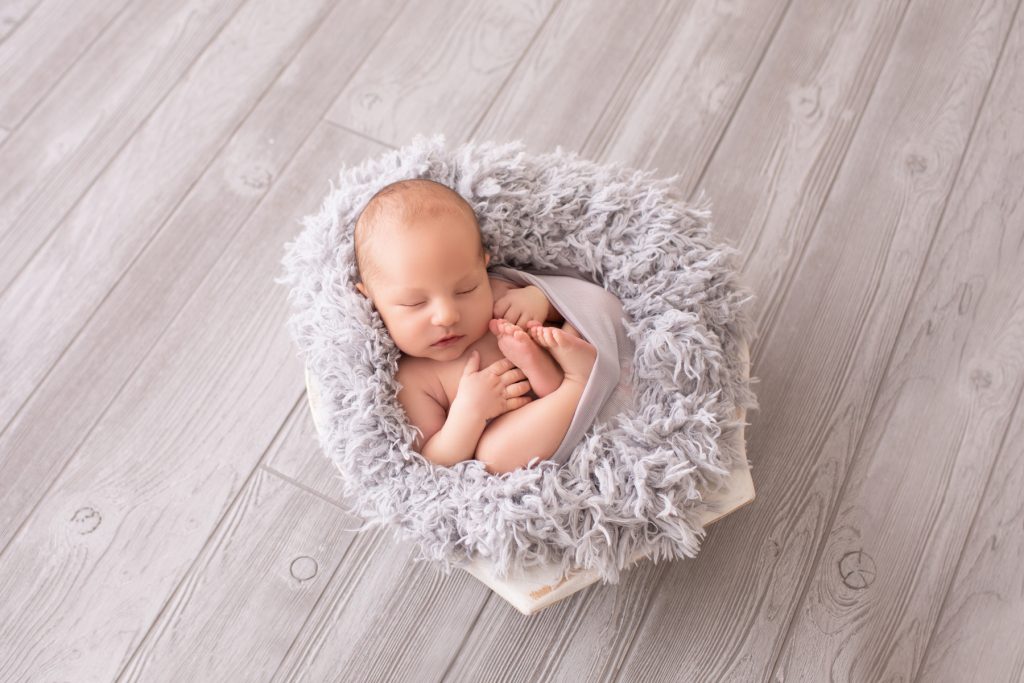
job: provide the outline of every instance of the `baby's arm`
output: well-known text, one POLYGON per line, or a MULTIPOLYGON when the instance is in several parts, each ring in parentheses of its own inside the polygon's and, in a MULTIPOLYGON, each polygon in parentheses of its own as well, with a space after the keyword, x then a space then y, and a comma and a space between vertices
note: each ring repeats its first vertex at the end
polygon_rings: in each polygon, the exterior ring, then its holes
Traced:
POLYGON ((446 417, 444 409, 436 399, 427 392, 421 382, 416 381, 409 366, 401 366, 396 374, 396 380, 403 385, 398 394, 398 399, 405 410, 411 424, 423 433, 415 438, 414 449, 431 462, 443 466, 450 466, 462 461, 472 459, 477 443, 486 423, 457 404, 452 406, 446 417))
POLYGON ((534 456, 546 461, 557 451, 571 423, 583 391, 584 384, 564 382, 557 390, 516 410, 506 413, 491 421, 483 432, 476 447, 475 458, 483 462, 490 473, 506 473, 525 466, 534 456))
POLYGON ((420 451, 423 456, 433 463, 444 466, 450 466, 463 461, 473 459, 477 443, 487 423, 471 411, 461 410, 454 404, 444 422, 444 426, 429 439, 420 451))

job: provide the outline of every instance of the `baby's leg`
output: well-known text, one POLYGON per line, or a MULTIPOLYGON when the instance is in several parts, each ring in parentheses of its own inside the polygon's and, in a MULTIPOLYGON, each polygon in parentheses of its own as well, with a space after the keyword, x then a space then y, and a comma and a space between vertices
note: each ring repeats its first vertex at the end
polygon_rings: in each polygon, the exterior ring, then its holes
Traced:
POLYGON ((542 346, 548 349, 562 367, 564 374, 562 382, 556 390, 515 410, 503 414, 491 421, 485 428, 477 444, 475 458, 484 462, 489 472, 496 473, 508 472, 523 467, 536 456, 546 460, 555 453, 569 427, 596 359, 596 348, 579 337, 557 328, 536 326, 531 328, 530 335, 542 346))

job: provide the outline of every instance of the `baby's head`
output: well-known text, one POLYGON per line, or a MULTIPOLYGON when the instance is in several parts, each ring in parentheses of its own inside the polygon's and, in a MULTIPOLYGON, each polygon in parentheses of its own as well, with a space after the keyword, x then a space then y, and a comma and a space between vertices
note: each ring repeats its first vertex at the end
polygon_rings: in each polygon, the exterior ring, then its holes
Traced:
POLYGON ((390 184, 375 194, 363 209, 355 224, 354 237, 358 278, 357 290, 373 303, 398 348, 407 355, 445 360, 457 359, 473 343, 487 333, 493 310, 492 294, 486 270, 491 258, 484 248, 474 210, 458 193, 443 185, 427 179, 411 179, 390 184), (442 339, 453 335, 461 338, 442 346, 436 344, 442 339))

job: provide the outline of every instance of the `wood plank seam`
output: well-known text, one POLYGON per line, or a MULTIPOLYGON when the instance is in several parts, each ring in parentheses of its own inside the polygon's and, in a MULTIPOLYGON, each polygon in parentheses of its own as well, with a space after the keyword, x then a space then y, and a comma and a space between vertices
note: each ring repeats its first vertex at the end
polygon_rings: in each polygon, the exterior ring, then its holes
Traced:
MULTIPOLYGON (((226 27, 232 23, 247 1, 241 0, 236 8, 201 49, 197 50, 194 57, 175 80, 158 99, 150 110, 138 123, 90 180, 63 214, 50 226, 46 235, 33 250, 31 255, 18 267, 13 276, 0 286, 0 299, 4 296, 17 280, 23 276, 24 272, 83 200, 131 142, 137 133, 160 107, 170 94, 176 90, 198 61, 216 41, 226 27)), ((12 221, 9 230, 16 230, 18 224, 31 209, 31 201, 26 201, 22 209, 12 221)), ((48 175, 49 179, 59 173, 63 166, 59 166, 48 175)), ((39 190, 46 189, 48 183, 43 181, 39 190)), ((46 102, 46 97, 39 102, 46 102)))
MULTIPOLYGON (((301 46, 297 53, 279 69, 267 86, 229 134, 225 136, 223 144, 216 148, 209 161, 184 191, 176 204, 172 207, 156 229, 138 251, 128 262, 121 274, 112 284, 109 291, 97 304, 59 354, 33 390, 28 394, 12 417, 0 430, 0 437, 4 434, 30 400, 60 362, 82 332, 86 328, 109 297, 127 275, 131 273, 133 266, 159 236, 170 221, 174 219, 182 202, 191 195, 196 186, 205 178, 238 132, 252 116, 294 59, 301 51, 301 46)), ((133 132, 94 178, 50 234, 39 246, 28 261, 24 264, 16 277, 12 279, 8 287, 20 276, 22 271, 31 263, 36 253, 41 250, 57 231, 67 217, 88 193, 96 182, 103 176, 110 164, 114 163, 122 151, 132 140, 134 136, 133 132)), ((241 221, 225 243, 225 250, 244 225, 259 206, 259 201, 250 210, 245 220, 241 221)), ((168 94, 176 88, 181 79, 180 77, 146 117, 140 123, 136 131, 141 127, 160 106, 168 94)), ((312 29, 302 44, 317 30, 323 18, 329 11, 323 13, 319 20, 311 25, 312 29)), ((221 28, 217 35, 230 23, 245 4, 243 1, 236 11, 221 28)), ((196 56, 197 61, 215 40, 211 40, 196 56)), ((302 141, 302 145, 314 131, 313 127, 302 141)), ((164 329, 166 330, 177 317, 177 312, 164 329)), ((191 299, 191 295, 179 309, 179 313, 191 299)), ((282 171, 290 165, 290 160, 282 167, 282 171)), ((0 288, 0 298, 6 290, 0 288)), ((191 67, 183 73, 182 78, 190 71, 191 67)), ((265 189, 269 192, 274 182, 265 189)))
MULTIPOLYGON (((622 89, 624 83, 631 75, 643 51, 639 49, 634 51, 629 63, 619 78, 614 89, 606 100, 601 110, 580 146, 581 149, 590 149, 591 141, 598 126, 598 122, 602 121, 615 100, 615 93, 622 89)), ((675 8, 682 3, 665 2, 660 9, 656 17, 645 34, 642 44, 648 44, 656 31, 667 27, 671 28, 671 22, 661 20, 675 8)), ((604 151, 603 146, 591 151, 592 158, 600 158, 604 151)))
MULTIPOLYGON (((190 303, 202 289, 202 285, 216 269, 217 264, 249 221, 270 195, 271 185, 261 199, 254 204, 226 242, 219 255, 209 270, 166 323, 151 345, 128 375, 89 428, 82 436, 78 443, 45 490, 35 501, 30 512, 22 518, 17 530, 0 550, 0 561, 21 530, 34 515, 37 509, 66 469, 77 457, 81 444, 85 443, 96 427, 101 424, 111 406, 116 403, 122 392, 157 347, 164 336, 188 307, 190 303)), ((14 416, 0 432, 0 438, 4 435, 8 428, 16 422, 16 418, 57 366, 60 360, 96 314, 110 295, 109 291, 60 355, 58 362, 51 366, 44 377, 32 391, 16 412, 14 416)), ((314 126, 296 148, 289 159, 282 167, 278 177, 283 177, 298 153, 315 131, 314 126)), ((129 272, 131 267, 146 250, 152 240, 150 240, 131 262, 125 272, 129 272)), ((122 275, 110 290, 111 292, 125 275, 122 275)))
MULTIPOLYGON (((836 182, 841 175, 853 140, 859 131, 863 116, 870 106, 875 94, 880 77, 875 80, 862 108, 856 114, 856 121, 850 132, 849 141, 845 148, 829 182, 812 222, 812 228, 801 246, 792 269, 790 277, 786 279, 779 296, 768 302, 759 320, 759 326, 766 331, 755 340, 752 358, 759 358, 760 347, 768 343, 775 328, 774 321, 784 301, 789 299, 789 293, 794 281, 794 276, 806 259, 807 251, 827 206, 836 182)), ((902 27, 912 0, 907 0, 902 14, 893 34, 893 41, 889 44, 887 53, 879 71, 879 75, 883 72, 889 62, 896 39, 902 27)), ((752 257, 752 250, 747 250, 743 255, 742 269, 746 268, 752 257)))
MULTIPOLYGON (((790 272, 795 273, 803 260, 808 246, 826 207, 836 180, 840 175, 845 162, 850 145, 848 144, 840 161, 836 166, 812 223, 814 227, 804 241, 797 258, 797 264, 790 272)), ((702 184, 722 141, 726 137, 736 112, 742 105, 742 98, 737 104, 727 125, 716 143, 712 154, 706 161, 696 184, 689 192, 691 197, 702 184)), ((762 342, 766 344, 774 328, 771 320, 750 346, 750 367, 754 369, 759 359, 762 342)), ((869 107, 877 88, 878 79, 876 79, 869 94, 857 115, 857 120, 850 133, 849 140, 851 141, 856 137, 864 113, 869 107)), ((887 53, 879 72, 884 69, 891 56, 895 41, 906 15, 909 5, 907 1, 902 15, 896 28, 893 32, 893 41, 889 44, 887 53)), ((629 660, 637 641, 633 639, 612 675, 616 678, 621 675, 621 670, 629 660)), ((658 593, 668 573, 666 568, 659 567, 651 592, 652 596, 658 593)), ((788 298, 793 279, 791 276, 779 296, 779 302, 788 298)), ((741 272, 746 272, 748 263, 752 257, 752 252, 748 250, 742 257, 741 272)), ((776 26, 772 41, 773 42, 792 3, 788 2, 783 17, 776 26)), ((641 617, 637 627, 637 633, 642 629, 650 613, 646 611, 641 617)), ((744 96, 756 77, 756 74, 748 80, 744 90, 744 96)), ((770 44, 765 50, 757 66, 760 67, 764 56, 770 50, 770 44)))
MULTIPOLYGON (((961 171, 992 84, 998 71, 1011 31, 1007 31, 979 105, 973 118, 973 122, 945 196, 942 201, 943 205, 932 231, 931 239, 915 278, 915 283, 902 316, 901 321, 887 355, 885 365, 880 377, 884 378, 889 374, 896 342, 901 337, 910 307, 915 299, 921 279, 944 220, 950 197, 959 182, 961 171)), ((789 643, 796 615, 806 601, 808 592, 822 560, 826 544, 824 536, 817 548, 799 596, 787 618, 787 628, 777 651, 782 653, 789 643)), ((824 527, 826 536, 834 526, 840 504, 844 498, 853 467, 848 466, 824 527)), ((869 421, 865 420, 861 428, 852 452, 855 458, 860 451, 869 421)), ((867 415, 872 415, 884 382, 879 381, 873 392, 867 415)), ((772 664, 771 677, 777 677, 779 662, 778 655, 772 664)), ((1019 0, 1013 15, 1015 17, 1020 7, 1019 0)))
POLYGON ((289 422, 302 408, 303 395, 292 407, 288 419, 284 420, 264 450, 256 467, 253 467, 231 501, 225 507, 225 511, 211 530, 207 538, 182 575, 182 579, 168 593, 161 607, 150 624, 146 627, 145 632, 137 645, 126 658, 125 664, 114 678, 120 680, 139 664, 138 655, 150 641, 153 630, 162 621, 168 608, 184 588, 196 571, 198 563, 209 551, 209 546, 222 530, 225 524, 230 522, 232 510, 236 510, 241 500, 250 493, 250 489, 262 464, 277 443, 289 422))
MULTIPOLYGON (((268 197, 273 186, 273 181, 260 200, 254 203, 243 220, 239 222, 206 275, 200 279, 192 293, 186 297, 175 313, 171 316, 153 342, 124 380, 118 390, 112 394, 107 404, 87 431, 41 495, 35 501, 29 514, 24 516, 15 531, 0 550, 0 561, 3 556, 66 469, 76 458, 81 444, 87 441, 92 432, 102 421, 110 407, 115 403, 124 389, 149 357, 160 341, 201 289, 203 284, 216 269, 217 264, 242 230, 268 197)), ((0 429, 0 438, 4 435, 53 371, 102 307, 104 303, 167 224, 176 214, 180 199, 155 232, 128 264, 125 269, 64 348, 61 353, 21 404, 4 427, 0 429)), ((197 184, 203 179, 238 129, 237 127, 218 150, 197 180, 191 184, 181 198, 189 196, 197 184)), ((314 125, 297 145, 274 181, 286 174, 296 156, 316 130, 314 125)), ((249 119, 262 100, 272 88, 268 88, 246 115, 245 121, 249 119)), ((275 78, 275 82, 280 79, 282 71, 275 78)))
MULTIPOLYGON (((36 111, 40 104, 49 98, 51 92, 64 80, 75 65, 78 58, 90 51, 95 43, 108 32, 130 5, 130 0, 122 8, 112 15, 106 25, 88 42, 74 60, 68 63, 58 76, 53 78, 48 86, 18 120, 10 124, 10 129, 15 130, 36 111)), ((0 43, 7 39, 14 34, 8 34, 0 43)), ((18 27, 23 26, 25 22, 21 22, 18 27)))
POLYGON ((379 140, 363 132, 356 130, 327 118, 321 118, 319 122, 358 137, 391 150, 397 149, 396 145, 379 140))
MULTIPOLYGON (((925 266, 928 262, 935 242, 945 218, 950 199, 961 180, 962 167, 973 142, 977 126, 989 102, 992 87, 1004 62, 1004 56, 1015 26, 1022 2, 1019 0, 1010 21, 1011 28, 1006 34, 969 135, 950 190, 945 199, 943 208, 932 241, 929 245, 916 283, 896 336, 897 340, 903 333, 904 325, 910 309, 910 303, 915 300, 918 288, 925 266)), ((989 469, 984 486, 968 528, 967 538, 971 537, 989 491, 993 475, 1005 448, 1006 441, 1014 423, 1013 417, 1020 408, 1024 391, 1024 383, 1017 395, 1014 408, 1000 441, 1000 445, 989 469)), ((919 660, 919 665, 927 662, 929 652, 956 578, 960 571, 966 548, 966 543, 960 548, 957 561, 943 595, 938 612, 930 630, 919 660)), ((891 363, 892 353, 891 351, 882 377, 887 376, 891 363)), ((869 412, 873 409, 879 393, 875 393, 869 412)), ((843 489, 847 485, 844 478, 843 489)))
MULTIPOLYGON (((1002 458, 1014 457, 1008 452, 1007 443, 1009 435, 1013 429, 1017 414, 1021 411, 1024 394, 1024 382, 1017 392, 1016 400, 1005 429, 1000 439, 1000 444, 988 473, 966 535, 968 539, 974 536, 975 528, 989 494, 994 474, 1002 458)), ((920 658, 920 663, 926 663, 937 630, 942 621, 942 617, 946 610, 949 597, 961 568, 967 548, 966 542, 959 551, 957 561, 950 575, 950 580, 946 587, 934 622, 931 628, 920 658)))
MULTIPOLYGON (((253 105, 228 136, 225 137, 225 142, 215 152, 208 163, 197 176, 195 181, 186 189, 178 203, 172 208, 156 230, 145 243, 138 252, 128 263, 122 273, 112 285, 110 291, 111 293, 131 271, 134 265, 161 233, 169 221, 174 218, 179 207, 184 199, 191 195, 193 190, 209 172, 234 137, 244 124, 249 121, 253 114, 259 107, 268 93, 272 92, 274 84, 278 83, 282 75, 297 55, 301 53, 301 46, 294 56, 279 71, 266 89, 259 96, 253 105)), ((77 332, 71 338, 38 383, 22 402, 18 409, 14 412, 12 416, 0 429, 0 438, 4 435, 9 427, 15 422, 25 406, 29 404, 36 392, 46 381, 52 372, 63 360, 65 355, 80 335, 87 327, 109 297, 109 293, 101 299, 92 312, 84 321, 77 332)), ((92 187, 103 175, 110 164, 114 162, 122 150, 133 138, 134 132, 111 158, 108 162, 94 178, 76 201, 69 208, 55 229, 51 233, 51 237, 82 199, 88 194, 92 187)), ((250 210, 245 220, 241 221, 232 235, 225 243, 225 250, 250 217, 255 212, 259 205, 257 202, 250 210)), ((36 253, 43 248, 50 237, 48 237, 35 251, 32 256, 19 271, 18 276, 11 280, 11 285, 34 258, 36 253)), ((244 1, 225 23, 221 30, 231 22, 244 5, 244 1)), ((297 152, 315 130, 314 126, 295 150, 297 152)), ((360 62, 361 64, 380 40, 384 34, 382 33, 360 62)), ((324 16, 330 12, 328 11, 314 24, 310 35, 317 30, 324 16)), ((214 41, 212 38, 208 45, 196 55, 197 61, 214 41)), ((177 312, 164 327, 164 332, 177 318, 177 312)), ((181 78, 168 89, 168 93, 174 90, 178 85, 181 78)), ((162 331, 151 346, 156 346, 163 333, 162 331)), ((154 106, 153 111, 158 110, 164 98, 154 106)), ((179 313, 191 299, 191 295, 179 309, 179 313)), ((290 161, 282 165, 282 172, 288 167, 290 161)), ((408 6, 408 2, 406 2, 396 16, 408 6)), ((8 544, 5 544, 0 553, 1 558, 8 544)), ((140 128, 149 118, 148 115, 139 125, 140 128)), ((189 71, 191 67, 183 72, 182 79, 189 71)), ((1 297, 6 288, 0 288, 1 297)), ((352 71, 353 75, 358 70, 358 66, 352 71)), ((143 360, 148 356, 148 352, 143 356, 143 360)), ((0 146, 4 140, 0 138, 0 146)), ((267 193, 272 188, 268 186, 267 193)), ((340 87, 344 87, 344 83, 340 87)), ((116 395, 112 398, 116 399, 116 395)))
POLYGON ((474 136, 482 123, 486 119, 487 115, 504 90, 511 78, 515 75, 524 59, 530 52, 538 36, 541 35, 549 20, 556 10, 560 7, 562 0, 555 0, 548 12, 540 23, 526 46, 520 54, 515 63, 510 69, 479 117, 476 123, 471 129, 470 138, 474 136))

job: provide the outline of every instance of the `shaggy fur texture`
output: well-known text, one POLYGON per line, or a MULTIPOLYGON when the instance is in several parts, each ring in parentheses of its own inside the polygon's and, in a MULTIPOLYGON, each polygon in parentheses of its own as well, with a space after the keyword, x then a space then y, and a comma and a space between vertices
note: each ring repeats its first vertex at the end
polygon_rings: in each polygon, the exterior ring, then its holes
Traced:
POLYGON ((294 312, 287 325, 321 391, 326 420, 321 444, 340 471, 353 511, 371 525, 388 525, 418 545, 421 560, 432 560, 447 574, 476 554, 491 559, 499 575, 541 563, 595 569, 605 583, 617 583, 628 558, 640 548, 654 559, 696 556, 703 536, 701 491, 715 491, 727 482, 729 470, 746 460, 729 439, 744 423, 735 418, 738 408, 757 409, 756 397, 742 374, 741 345, 753 341, 753 325, 744 306, 753 295, 739 283, 732 260, 737 250, 711 241, 710 207, 703 194, 694 207, 673 194, 673 180, 616 165, 600 165, 557 147, 554 153, 528 156, 521 143, 468 143, 450 151, 441 136, 415 138, 409 145, 343 170, 317 214, 305 217, 303 232, 285 247, 285 275, 276 281, 289 287, 294 312), (361 208, 383 185, 405 178, 429 178, 456 189, 475 209, 493 264, 528 270, 574 269, 623 301, 626 332, 636 345, 632 380, 638 409, 592 425, 565 465, 544 461, 504 475, 489 475, 479 461, 469 460, 449 468, 435 466, 411 449, 415 433, 398 401, 395 374, 400 354, 371 303, 357 292, 352 230, 361 208))

